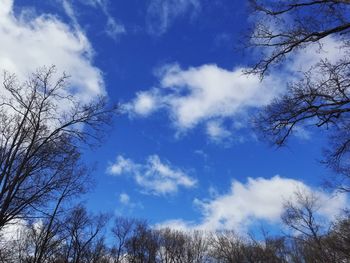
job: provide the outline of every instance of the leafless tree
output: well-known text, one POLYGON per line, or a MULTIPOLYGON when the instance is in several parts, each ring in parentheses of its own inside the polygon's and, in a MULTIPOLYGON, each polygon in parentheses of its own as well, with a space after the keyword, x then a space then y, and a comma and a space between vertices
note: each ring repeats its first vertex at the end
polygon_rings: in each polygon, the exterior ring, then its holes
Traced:
POLYGON ((102 215, 94 216, 89 214, 84 206, 78 205, 71 212, 69 216, 65 218, 64 225, 65 229, 62 233, 63 237, 63 244, 59 253, 55 258, 62 258, 64 262, 79 263, 91 262, 94 257, 103 249, 101 235, 108 220, 108 215, 102 215))
POLYGON ((333 251, 336 256, 335 259, 336 257, 337 262, 345 262, 350 260, 350 215, 347 213, 345 217, 341 218, 339 218, 334 222, 331 230, 326 239, 326 241, 328 245, 330 250, 333 251))
POLYGON ((300 251, 300 253, 307 262, 337 262, 335 255, 334 250, 330 249, 327 243, 327 238, 329 234, 329 228, 327 228, 327 224, 316 214, 320 208, 320 201, 315 195, 304 191, 299 191, 295 193, 296 197, 296 202, 286 202, 285 207, 285 211, 282 216, 282 222, 292 229, 292 235, 291 237, 300 251))
POLYGON ((161 263, 178 263, 185 262, 186 255, 185 251, 187 246, 188 240, 188 236, 181 231, 175 230, 168 228, 159 230, 160 240, 159 258, 161 263))
POLYGON ((6 263, 25 262, 28 258, 28 252, 31 248, 28 236, 27 228, 26 223, 19 220, 15 221, 17 222, 12 221, 10 225, 9 223, 1 234, 0 251, 0 263, 6 263))
POLYGON ((19 218, 25 218, 36 217, 41 210, 52 200, 57 200, 69 182, 74 181, 74 176, 80 176, 78 171, 83 166, 80 160, 80 152, 79 145, 90 142, 94 139, 98 139, 98 132, 102 132, 105 124, 107 124, 114 109, 107 109, 105 98, 100 98, 90 103, 80 103, 78 99, 69 93, 68 76, 64 75, 57 78, 54 67, 40 69, 35 73, 24 83, 19 83, 14 75, 5 74, 0 100, 0 229, 10 221, 19 218))
POLYGON ((214 262, 232 263, 239 262, 251 262, 282 263, 286 262, 286 256, 287 252, 283 238, 275 238, 265 237, 265 240, 257 240, 251 237, 251 239, 243 238, 230 229, 225 231, 221 231, 211 234, 209 241, 210 247, 209 245, 210 256, 215 260, 214 262))
POLYGON ((264 230, 263 233, 264 239, 258 240, 251 235, 250 240, 245 242, 244 251, 245 258, 249 262, 266 262, 284 263, 289 262, 289 250, 284 236, 269 236, 264 230))
POLYGON ((212 233, 210 237, 210 253, 211 257, 215 259, 218 262, 228 263, 239 262, 244 262, 245 258, 244 252, 245 248, 245 243, 242 238, 237 235, 234 231, 219 231, 221 232, 212 233))
POLYGON ((60 194, 57 196, 57 200, 53 200, 47 211, 40 220, 35 219, 30 226, 30 230, 28 235, 30 238, 29 242, 32 246, 30 258, 31 258, 30 263, 51 262, 62 246, 65 236, 63 233, 66 229, 66 217, 69 216, 70 208, 67 204, 70 201, 85 192, 88 185, 88 179, 85 170, 77 170, 76 167, 70 172, 75 173, 79 172, 75 176, 71 176, 70 180, 67 181, 65 186, 61 190, 60 194))
POLYGON ((186 257, 187 257, 185 262, 193 263, 208 262, 208 250, 209 244, 205 232, 197 230, 193 231, 188 234, 188 242, 184 245, 186 245, 185 250, 186 257))
POLYGON ((313 43, 320 43, 319 41, 330 36, 336 37, 341 41, 348 46, 350 24, 349 17, 349 1, 345 0, 278 0, 274 1, 254 0, 249 0, 254 13, 254 25, 253 32, 250 36, 250 45, 261 48, 261 56, 259 61, 255 65, 253 69, 253 73, 258 73, 263 75, 273 66, 284 60, 286 56, 298 49, 304 48, 313 43))
POLYGON ((104 234, 103 230, 108 218, 106 215, 93 216, 87 212, 85 207, 79 205, 54 218, 54 223, 51 225, 51 218, 37 220, 32 223, 28 223, 20 229, 17 237, 13 240, 7 240, 6 245, 0 248, 0 262, 12 263, 49 263, 53 262, 58 263, 62 262, 73 263, 98 263, 111 262, 110 258, 109 250, 104 241, 104 234))
POLYGON ((120 263, 124 262, 127 254, 127 250, 126 244, 127 246, 127 241, 131 238, 134 233, 136 226, 140 224, 143 224, 144 222, 135 219, 122 217, 117 217, 114 222, 114 225, 112 229, 112 234, 116 242, 112 249, 113 258, 115 263, 120 263))
POLYGON ((156 262, 157 254, 159 247, 159 236, 157 231, 155 231, 148 226, 146 222, 139 222, 135 227, 132 235, 127 239, 126 244, 126 261, 130 263, 149 263, 156 262))
POLYGON ((293 132, 302 127, 311 127, 324 128, 330 138, 330 144, 327 148, 324 163, 341 175, 336 185, 340 189, 348 191, 350 183, 350 166, 348 161, 350 146, 350 96, 350 34, 350 2, 346 0, 325 0, 319 1, 291 0, 267 1, 251 0, 254 13, 254 28, 249 41, 250 45, 261 51, 259 59, 249 73, 258 74, 263 78, 273 68, 278 69, 277 67, 298 50, 311 46, 322 51, 323 47, 322 41, 330 37, 338 43, 337 49, 342 56, 337 60, 331 57, 322 59, 305 71, 299 79, 288 84, 287 90, 284 95, 277 98, 256 118, 257 127, 268 139, 280 146, 284 144, 293 132))
POLYGON ((207 238, 204 232, 198 231, 183 231, 167 228, 158 230, 159 236, 159 250, 158 252, 159 256, 158 258, 160 263, 180 263, 187 262, 191 263, 208 262, 209 257, 208 252, 209 243, 207 238))

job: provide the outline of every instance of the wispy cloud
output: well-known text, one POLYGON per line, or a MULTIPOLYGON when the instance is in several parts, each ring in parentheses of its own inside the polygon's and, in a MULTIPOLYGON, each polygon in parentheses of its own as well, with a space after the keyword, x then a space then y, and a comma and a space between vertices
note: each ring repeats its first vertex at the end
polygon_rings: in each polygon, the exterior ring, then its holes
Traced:
POLYGON ((148 32, 154 35, 160 35, 164 34, 173 23, 178 18, 182 17, 186 15, 192 16, 196 15, 199 11, 201 6, 199 0, 151 0, 147 12, 147 17, 146 19, 148 32))
POLYGON ((208 121, 206 125, 206 130, 207 134, 211 140, 212 140, 219 143, 223 141, 228 138, 231 138, 232 134, 232 132, 228 130, 223 126, 222 121, 218 120, 211 120, 213 121, 208 121))
POLYGON ((126 33, 126 31, 125 26, 120 23, 116 22, 116 20, 111 16, 107 13, 107 17, 106 32, 108 36, 109 36, 115 40, 117 40, 120 35, 126 33))
POLYGON ((246 231, 253 225, 261 220, 273 224, 280 223, 280 219, 286 201, 296 203, 297 199, 296 192, 300 191, 317 198, 320 208, 317 212, 318 215, 331 221, 336 215, 340 213, 347 203, 347 196, 343 194, 334 195, 333 193, 328 193, 315 189, 310 188, 302 182, 294 179, 284 178, 279 176, 275 176, 269 179, 261 178, 249 178, 245 184, 234 180, 228 193, 220 195, 216 195, 206 200, 194 200, 194 204, 200 209, 202 215, 202 219, 199 223, 189 222, 180 219, 170 220, 159 224, 159 226, 168 226, 173 228, 188 229, 218 230, 227 229, 233 229, 240 232, 246 231))
POLYGON ((99 6, 105 15, 107 19, 106 28, 106 34, 115 40, 122 34, 125 34, 126 32, 125 26, 122 24, 116 21, 116 20, 110 13, 108 7, 108 1, 106 0, 90 0, 90 1, 95 3, 98 7, 99 6))
POLYGON ((130 215, 136 210, 140 210, 144 209, 144 208, 143 204, 139 201, 135 201, 128 193, 123 192, 119 194, 118 199, 119 204, 116 210, 115 209, 116 214, 125 216, 126 214, 130 214, 130 215))
POLYGON ((117 176, 125 174, 131 176, 140 187, 147 193, 158 195, 162 195, 176 193, 180 187, 187 188, 191 188, 195 187, 197 183, 196 179, 189 176, 182 170, 171 165, 167 162, 162 162, 158 155, 152 155, 148 157, 146 163, 142 164, 138 164, 131 160, 119 155, 114 163, 110 164, 107 170, 108 173, 117 176))
MULTIPOLYGON (((92 7, 100 9, 106 18, 107 19, 105 29, 105 33, 110 37, 115 40, 117 40, 118 39, 120 35, 125 34, 126 32, 125 26, 116 20, 111 14, 108 7, 108 1, 106 0, 88 0, 84 1, 80 1, 81 3, 92 7)), ((65 11, 72 21, 74 25, 80 27, 71 2, 66 0, 62 0, 62 4, 65 11)))
POLYGON ((77 19, 75 12, 70 1, 66 0, 62 0, 62 5, 64 10, 66 14, 70 19, 75 27, 79 29, 80 31, 80 26, 77 19))

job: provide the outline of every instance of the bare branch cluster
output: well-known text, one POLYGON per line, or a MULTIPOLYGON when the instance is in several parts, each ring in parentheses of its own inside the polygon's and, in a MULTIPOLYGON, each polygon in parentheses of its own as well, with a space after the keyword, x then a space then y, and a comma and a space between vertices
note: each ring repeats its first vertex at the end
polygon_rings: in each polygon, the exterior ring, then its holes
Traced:
POLYGON ((349 160, 350 124, 350 102, 349 98, 350 90, 350 2, 339 0, 304 1, 305 0, 266 1, 252 0, 252 6, 255 12, 255 26, 250 40, 251 45, 261 51, 261 56, 250 73, 259 74, 262 78, 272 68, 276 65, 280 65, 286 58, 297 50, 316 44, 322 49, 322 40, 331 37, 338 43, 337 52, 343 56, 337 60, 333 57, 323 58, 306 71, 302 73, 302 77, 288 84, 287 89, 282 96, 278 97, 256 117, 255 122, 259 132, 266 138, 279 146, 284 145, 291 134, 301 129, 320 128, 328 134, 330 141, 325 153, 325 158, 323 162, 337 173, 341 175, 334 186, 342 190, 349 190, 350 164, 349 160))
POLYGON ((56 75, 54 67, 40 69, 35 73, 24 83, 19 83, 14 75, 5 74, 0 101, 0 229, 10 221, 21 218, 27 219, 37 216, 39 211, 48 206, 51 201, 55 202, 64 197, 82 192, 85 187, 83 181, 88 171, 80 161, 80 152, 79 145, 90 142, 94 139, 98 139, 105 124, 109 122, 113 109, 107 109, 105 98, 100 98, 92 102, 83 104, 69 92, 68 76, 64 75, 55 79, 56 75))
POLYGON ((346 45, 349 46, 350 21, 349 19, 350 5, 349 1, 333 0, 308 1, 300 0, 285 0, 271 1, 251 0, 251 5, 255 13, 255 25, 252 33, 250 37, 250 42, 251 46, 260 48, 262 56, 253 68, 252 73, 257 73, 263 76, 268 70, 272 66, 284 60, 287 55, 298 49, 303 48, 313 43, 319 43, 319 41, 329 36, 335 37, 346 45))

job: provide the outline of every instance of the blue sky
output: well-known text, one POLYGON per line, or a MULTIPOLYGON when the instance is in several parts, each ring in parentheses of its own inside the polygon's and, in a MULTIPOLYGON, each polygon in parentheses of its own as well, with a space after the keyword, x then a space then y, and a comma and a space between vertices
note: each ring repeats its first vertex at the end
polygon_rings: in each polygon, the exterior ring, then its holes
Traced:
POLYGON ((84 160, 96 169, 93 174, 96 188, 84 198, 90 210, 147 219, 151 224, 189 229, 198 228, 211 230, 228 228, 248 230, 261 222, 278 223, 284 200, 293 200, 293 193, 299 189, 317 195, 323 205, 319 213, 328 218, 334 216, 347 202, 345 195, 334 195, 321 189, 320 185, 331 173, 319 164, 325 141, 321 133, 300 126, 286 148, 277 149, 258 139, 251 125, 251 116, 284 91, 286 83, 297 77, 295 69, 304 70, 323 56, 333 60, 340 56, 336 51, 337 39, 327 38, 324 44, 326 52, 316 53, 312 49, 300 51, 292 57, 278 70, 272 71, 261 83, 257 77, 242 74, 256 58, 254 51, 243 52, 240 43, 252 22, 245 1, 173 0, 50 0, 46 1, 0 0, 0 69, 14 72, 22 79, 39 66, 56 64, 58 71, 65 71, 71 75, 72 95, 83 102, 88 102, 100 95, 106 95, 112 103, 120 103, 120 114, 115 118, 113 126, 99 148, 85 151, 84 160))

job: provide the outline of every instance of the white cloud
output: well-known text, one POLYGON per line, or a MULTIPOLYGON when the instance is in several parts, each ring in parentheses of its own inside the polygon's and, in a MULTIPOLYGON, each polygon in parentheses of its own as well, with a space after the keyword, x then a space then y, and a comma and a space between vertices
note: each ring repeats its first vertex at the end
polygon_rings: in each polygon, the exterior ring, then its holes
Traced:
POLYGON ((263 220, 272 223, 279 223, 283 208, 286 201, 296 202, 295 192, 299 191, 303 191, 308 194, 313 194, 319 200, 320 208, 317 213, 321 216, 330 219, 339 214, 344 207, 346 207, 347 197, 345 194, 334 195, 313 189, 301 182, 293 179, 283 178, 279 176, 275 176, 269 179, 261 178, 249 178, 246 184, 233 180, 230 191, 226 194, 215 196, 208 200, 195 200, 194 202, 200 210, 202 214, 202 219, 200 223, 196 224, 179 219, 166 221, 159 225, 164 226, 178 227, 181 229, 198 229, 209 230, 232 229, 239 231, 245 230, 258 221, 263 220))
POLYGON ((207 124, 207 128, 206 126, 208 136, 209 136, 213 141, 220 142, 226 138, 231 137, 232 133, 224 127, 223 126, 222 122, 219 120, 216 120, 212 121, 208 121, 207 124))
POLYGON ((130 197, 129 195, 125 193, 121 193, 119 197, 119 200, 121 204, 126 205, 130 204, 130 197))
POLYGON ((12 73, 16 73, 20 79, 26 78, 28 74, 45 65, 46 66, 56 65, 58 72, 66 72, 71 75, 70 82, 72 88, 71 90, 82 102, 86 102, 90 101, 97 96, 105 93, 103 80, 101 71, 93 65, 93 51, 88 40, 83 32, 77 28, 73 29, 59 20, 54 16, 49 14, 26 16, 16 15, 13 10, 13 0, 7 0, 0 3, 0 71, 6 70, 12 73))
MULTIPOLYGON (((244 74, 250 68, 238 67, 231 70, 225 69, 213 64, 205 64, 201 66, 183 69, 177 64, 165 65, 156 72, 156 76, 159 80, 159 87, 137 93, 135 98, 130 102, 124 105, 127 112, 132 115, 148 116, 158 110, 164 110, 168 112, 171 121, 178 133, 182 133, 199 125, 204 125, 207 136, 215 141, 234 134, 235 130, 249 127, 249 114, 251 110, 258 109, 270 103, 272 99, 286 92, 286 84, 300 77, 300 71, 307 71, 322 59, 334 62, 342 58, 343 54, 338 47, 342 44, 334 38, 327 38, 322 41, 322 49, 318 49, 313 45, 300 50, 288 58, 284 64, 276 70, 274 70, 261 81, 258 76, 244 74)), ((308 140, 309 134, 302 126, 296 130, 295 135, 308 140)), ((319 74, 315 69, 313 74, 319 74)))
POLYGON ((163 195, 177 192, 179 187, 190 188, 194 187, 197 182, 195 179, 189 176, 179 168, 173 167, 168 163, 161 162, 159 156, 155 155, 149 156, 145 164, 138 164, 119 155, 115 163, 111 164, 107 169, 110 174, 115 175, 128 174, 132 176, 135 181, 145 192, 157 195, 163 195))
POLYGON ((135 99, 131 102, 124 105, 123 106, 124 111, 131 114, 132 115, 136 115, 146 117, 153 113, 157 108, 161 106, 159 103, 156 93, 148 92, 138 92, 135 99))
POLYGON ((160 35, 164 34, 177 18, 185 15, 189 14, 193 16, 200 10, 200 0, 151 0, 148 8, 147 15, 147 28, 149 33, 156 35, 160 35))
POLYGON ((154 225, 155 228, 158 229, 168 228, 181 231, 186 231, 191 230, 193 229, 195 225, 194 222, 189 222, 179 219, 175 219, 166 221, 159 223, 154 225))
POLYGON ((158 75, 160 79, 160 86, 158 89, 154 88, 149 91, 137 93, 136 98, 131 102, 126 104, 125 107, 130 113, 146 116, 158 109, 164 108, 169 112, 174 125, 180 132, 192 128, 201 123, 206 123, 207 133, 212 137, 220 137, 228 135, 228 131, 221 124, 223 119, 237 117, 241 114, 244 114, 246 109, 260 107, 268 104, 277 93, 278 84, 278 80, 272 77, 268 77, 262 82, 255 76, 244 74, 244 68, 237 68, 233 70, 228 70, 221 68, 214 64, 210 64, 184 70, 175 64, 166 66, 158 71, 158 75))
POLYGON ((190 68, 187 70, 183 70, 176 65, 164 69, 161 84, 163 88, 172 90, 178 93, 171 96, 169 96, 167 100, 171 108, 172 113, 177 125, 182 128, 190 128, 202 121, 217 117, 231 117, 238 113, 246 107, 257 107, 267 104, 275 94, 275 90, 271 86, 271 78, 262 84, 256 76, 245 76, 243 68, 238 68, 231 71, 220 68, 215 65, 206 65, 196 68, 190 68))
POLYGON ((136 165, 129 159, 127 159, 120 155, 118 155, 115 162, 114 163, 109 165, 107 169, 107 172, 114 175, 120 175, 127 172, 127 173, 130 172, 136 168, 136 165))
POLYGON ((12 12, 12 10, 13 0, 4 0, 0 2, 0 12, 1 16, 6 15, 12 12))

